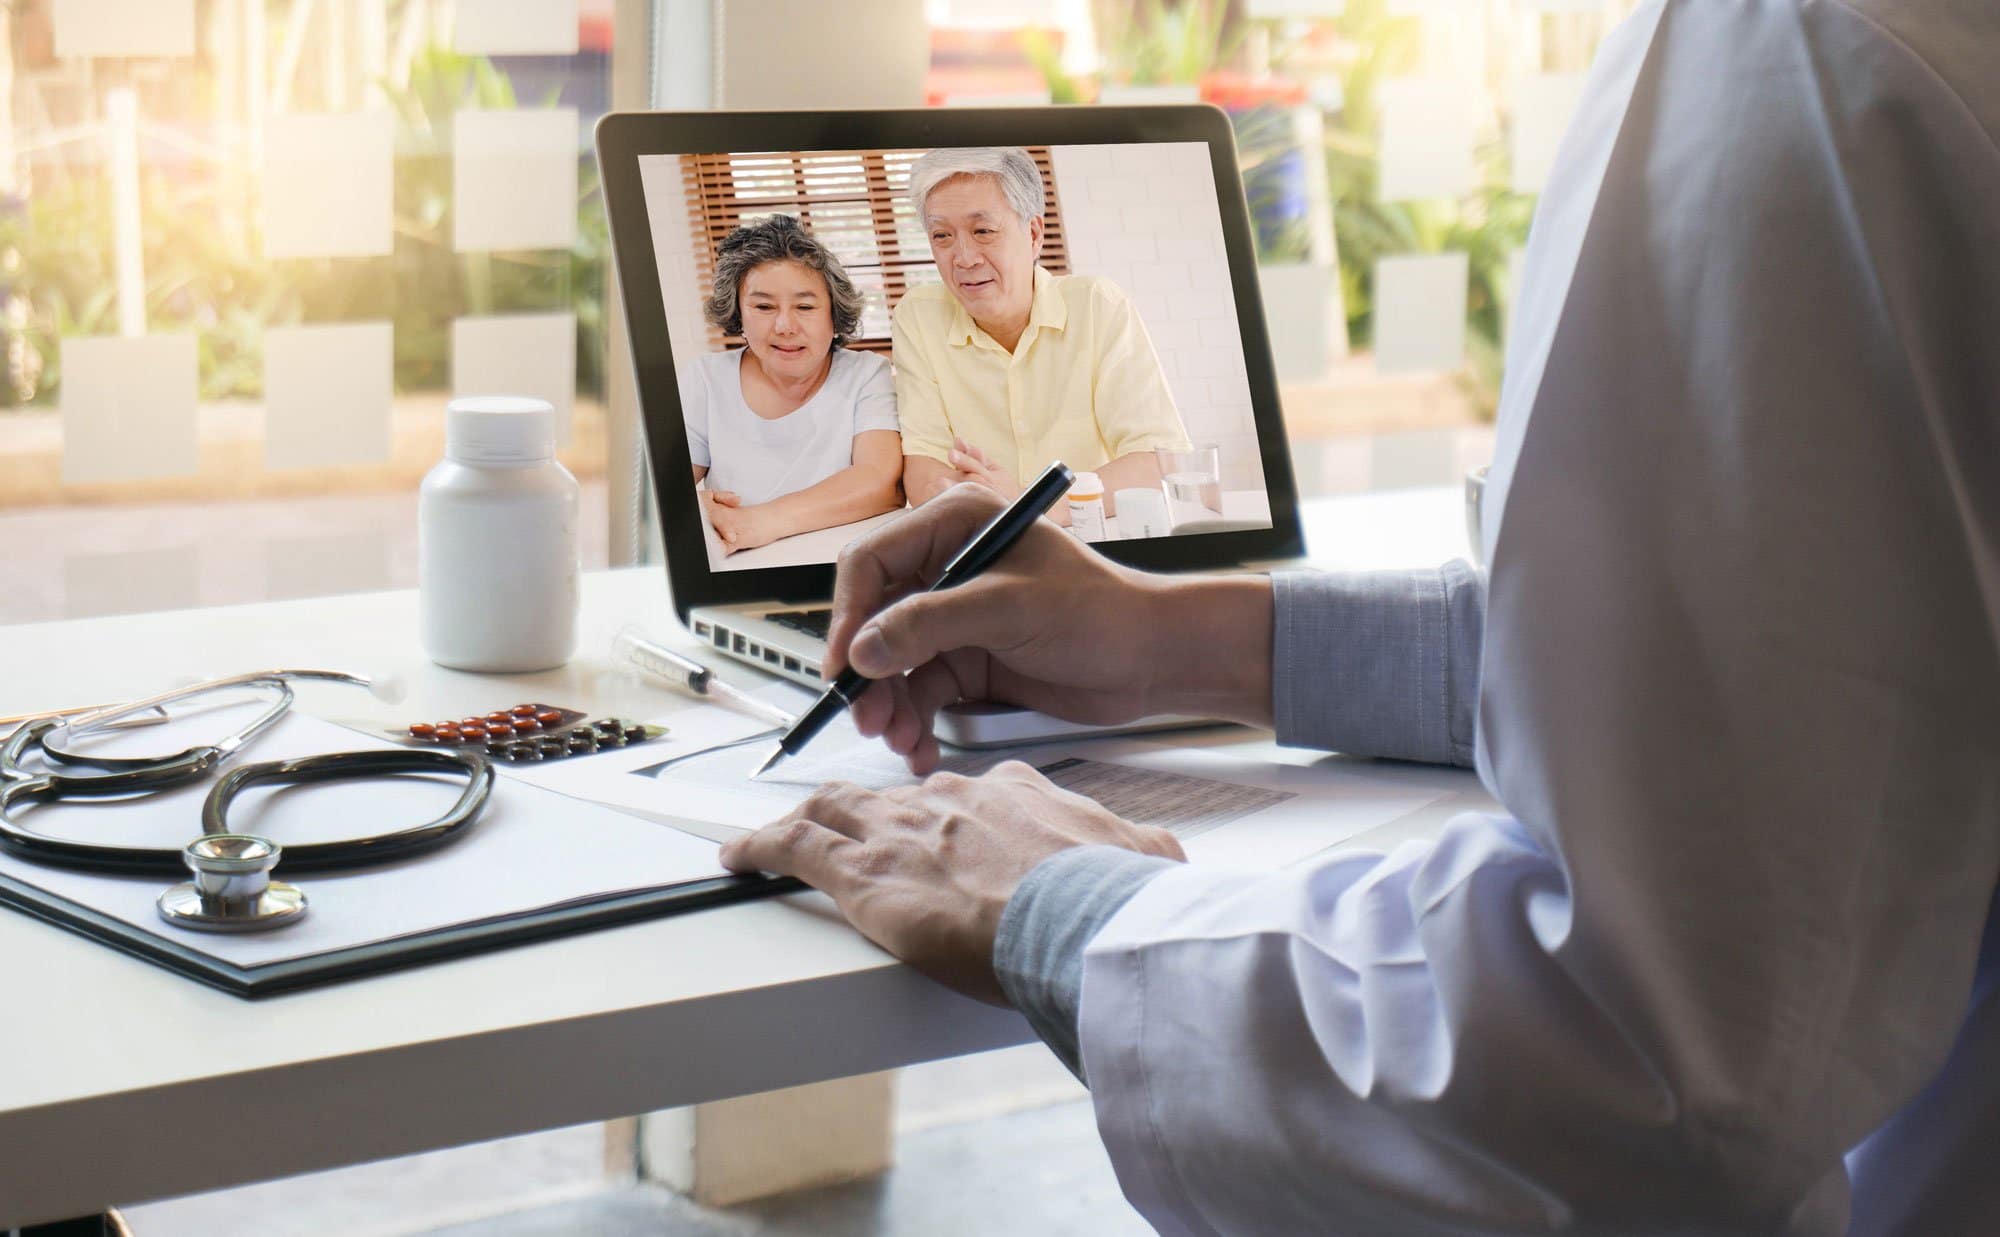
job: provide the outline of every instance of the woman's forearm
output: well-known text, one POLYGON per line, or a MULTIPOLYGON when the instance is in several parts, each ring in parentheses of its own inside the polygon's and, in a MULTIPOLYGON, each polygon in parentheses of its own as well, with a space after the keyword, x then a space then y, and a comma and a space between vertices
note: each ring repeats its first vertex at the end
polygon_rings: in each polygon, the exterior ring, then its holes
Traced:
POLYGON ((901 481, 897 471, 856 463, 812 486, 764 503, 761 508, 769 517, 774 534, 772 539, 853 522, 891 511, 904 504, 901 481))

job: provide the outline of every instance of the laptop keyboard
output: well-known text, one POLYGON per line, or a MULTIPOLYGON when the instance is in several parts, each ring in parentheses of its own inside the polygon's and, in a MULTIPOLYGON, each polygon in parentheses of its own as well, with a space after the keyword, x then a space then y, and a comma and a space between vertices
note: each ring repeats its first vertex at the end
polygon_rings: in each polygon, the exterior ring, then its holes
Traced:
POLYGON ((822 640, 826 638, 830 625, 832 612, 829 608, 801 611, 791 611, 770 613, 762 616, 768 621, 822 640))

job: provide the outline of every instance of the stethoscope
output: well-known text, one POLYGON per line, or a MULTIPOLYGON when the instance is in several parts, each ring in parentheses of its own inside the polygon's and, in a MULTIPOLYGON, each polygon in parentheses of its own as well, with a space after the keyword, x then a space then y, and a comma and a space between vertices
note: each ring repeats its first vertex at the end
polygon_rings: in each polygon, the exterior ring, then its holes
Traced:
POLYGON ((187 685, 154 696, 79 714, 42 717, 24 722, 0 746, 0 849, 40 863, 122 874, 189 871, 191 880, 171 887, 157 900, 160 914, 170 924, 205 931, 262 930, 296 922, 306 913, 306 896, 297 886, 269 878, 281 858, 290 870, 328 870, 368 865, 427 851, 456 839, 477 819, 491 794, 496 774, 483 753, 465 749, 393 749, 333 753, 246 765, 229 772, 213 786, 201 809, 202 835, 180 849, 120 845, 61 838, 24 829, 11 818, 16 804, 48 804, 68 798, 126 796, 180 785, 204 776, 280 720, 293 701, 292 681, 337 681, 383 693, 385 686, 368 677, 336 671, 287 669, 248 673, 187 685), (298 784, 413 773, 465 775, 466 788, 446 814, 420 825, 349 839, 282 847, 269 839, 228 829, 228 807, 245 787, 261 784, 298 784), (165 757, 129 757, 79 751, 77 744, 90 735, 163 720, 169 706, 231 689, 270 693, 270 703, 250 721, 217 742, 194 745, 165 757), (24 765, 30 752, 38 753, 46 769, 33 772, 24 765))

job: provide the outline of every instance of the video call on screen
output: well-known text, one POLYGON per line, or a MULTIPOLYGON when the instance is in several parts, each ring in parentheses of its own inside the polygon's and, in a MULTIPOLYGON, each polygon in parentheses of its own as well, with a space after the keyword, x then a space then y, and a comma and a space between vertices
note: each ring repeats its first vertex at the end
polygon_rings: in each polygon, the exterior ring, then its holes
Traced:
POLYGON ((985 485, 1009 498, 1056 458, 1084 477, 1052 515, 1088 542, 1271 527, 1269 504, 1208 145, 1183 143, 650 155, 639 160, 710 569, 735 570, 831 563, 846 541, 957 484, 985 485))

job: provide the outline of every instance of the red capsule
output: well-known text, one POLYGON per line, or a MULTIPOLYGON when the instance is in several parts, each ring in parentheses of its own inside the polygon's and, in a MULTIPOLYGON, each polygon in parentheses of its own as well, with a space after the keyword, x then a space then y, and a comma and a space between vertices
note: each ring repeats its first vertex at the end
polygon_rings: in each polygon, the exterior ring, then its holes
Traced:
POLYGON ((489 724, 506 723, 511 721, 511 714, 504 712, 493 712, 486 715, 483 720, 489 724))
POLYGON ((559 724, 563 718, 561 712, 556 710, 539 711, 535 716, 535 720, 545 726, 553 726, 559 724))
POLYGON ((537 712, 537 705, 524 703, 514 706, 510 713, 517 716, 531 716, 537 712))
POLYGON ((541 723, 531 717, 522 717, 516 719, 512 724, 512 729, 517 733, 527 733, 541 729, 541 723))
POLYGON ((436 732, 436 727, 429 723, 420 722, 411 724, 408 728, 410 734, 417 737, 432 737, 436 732))
POLYGON ((491 728, 483 724, 462 726, 460 730, 460 736, 468 740, 477 739, 484 739, 491 728))

